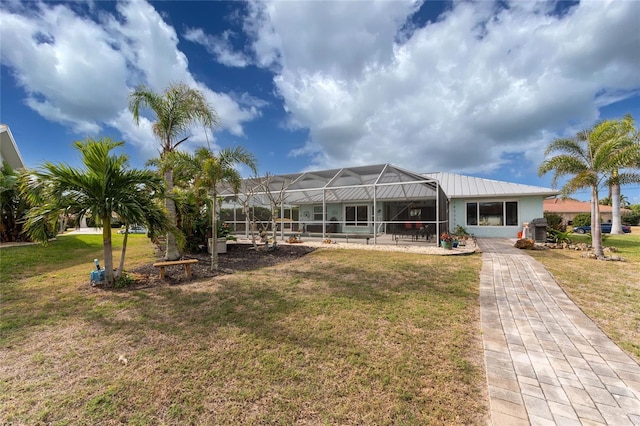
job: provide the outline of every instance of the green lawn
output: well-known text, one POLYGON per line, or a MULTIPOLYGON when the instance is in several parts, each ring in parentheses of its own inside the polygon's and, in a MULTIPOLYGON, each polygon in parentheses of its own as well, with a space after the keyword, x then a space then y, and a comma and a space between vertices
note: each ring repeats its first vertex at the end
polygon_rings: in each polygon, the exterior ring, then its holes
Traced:
MULTIPOLYGON (((164 285, 129 291, 96 289, 87 284, 94 257, 102 258, 99 235, 62 236, 48 247, 33 246, 1 249, 0 254, 1 301, 2 305, 0 352, 1 362, 0 419, 17 424, 53 423, 58 424, 295 424, 485 424, 488 407, 479 324, 478 282, 481 263, 479 256, 444 257, 413 254, 349 250, 320 250, 291 263, 177 286, 164 285)), ((155 251, 144 235, 130 237, 128 266, 152 262, 155 251)), ((117 247, 122 236, 114 236, 117 247)))
MULTIPOLYGON (((565 291, 614 341, 640 361, 640 227, 635 227, 631 234, 619 235, 605 235, 603 246, 612 246, 618 249, 615 254, 624 258, 626 262, 609 262, 583 258, 580 252, 565 250, 532 251, 528 252, 547 267, 565 291)), ((576 241, 590 243, 590 235, 581 236, 572 234, 571 238, 576 241)))

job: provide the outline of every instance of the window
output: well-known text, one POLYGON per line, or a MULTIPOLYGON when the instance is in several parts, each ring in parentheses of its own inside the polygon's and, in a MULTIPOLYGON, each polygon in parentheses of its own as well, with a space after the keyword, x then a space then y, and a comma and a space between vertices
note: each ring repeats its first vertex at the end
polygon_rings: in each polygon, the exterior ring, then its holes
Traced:
POLYGON ((518 202, 505 202, 505 208, 506 226, 518 226, 518 202))
POLYGON ((477 218, 478 214, 477 210, 478 206, 477 203, 467 203, 467 225, 478 225, 477 218))
POLYGON ((323 206, 314 206, 313 209, 313 220, 316 221, 322 221, 323 219, 323 206))
POLYGON ((479 224, 482 226, 504 226, 503 215, 503 203, 499 202, 480 202, 479 205, 479 224))
POLYGON ((518 226, 518 203, 514 201, 509 202, 471 202, 466 204, 466 222, 467 226, 518 226))
POLYGON ((368 205, 358 205, 356 206, 345 206, 345 222, 346 226, 368 226, 368 205))

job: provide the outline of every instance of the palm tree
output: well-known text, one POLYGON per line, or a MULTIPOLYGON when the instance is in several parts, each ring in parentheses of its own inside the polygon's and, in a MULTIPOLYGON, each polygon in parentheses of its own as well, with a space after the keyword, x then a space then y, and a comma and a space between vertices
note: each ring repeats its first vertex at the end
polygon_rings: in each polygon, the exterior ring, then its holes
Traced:
MULTIPOLYGON (((176 151, 177 147, 188 139, 187 133, 191 126, 199 122, 207 128, 217 124, 217 117, 212 107, 208 105, 204 96, 201 92, 184 84, 171 84, 163 93, 156 93, 142 85, 137 87, 130 95, 129 102, 129 108, 133 115, 134 121, 139 124, 141 109, 147 107, 156 115, 156 120, 153 125, 153 132, 160 141, 161 146, 160 153, 161 160, 170 153, 176 151)), ((173 189, 173 167, 167 166, 163 171, 167 194, 165 201, 165 206, 172 224, 176 226, 176 211, 175 202, 171 197, 173 189)), ((174 260, 180 258, 180 252, 173 232, 168 232, 165 259, 174 260)))
POLYGON ((3 162, 2 167, 0 167, 0 214, 2 215, 0 223, 0 241, 5 242, 17 241, 21 238, 22 230, 22 226, 21 219, 27 208, 25 200, 19 193, 19 188, 20 172, 13 170, 7 162, 3 162))
POLYGON ((619 138, 615 137, 617 124, 613 121, 604 121, 596 124, 592 129, 582 131, 572 138, 563 138, 554 140, 546 149, 545 156, 555 152, 562 152, 543 161, 539 169, 540 176, 552 171, 554 172, 552 184, 555 188, 560 178, 571 176, 561 190, 566 195, 572 193, 579 189, 590 188, 591 192, 591 222, 592 244, 596 257, 603 258, 602 235, 600 221, 599 198, 599 188, 610 181, 612 171, 621 164, 625 164, 624 141, 619 138))
POLYGON ((211 262, 211 270, 214 271, 218 269, 217 244, 217 225, 216 221, 217 209, 216 203, 219 185, 228 184, 236 194, 239 190, 242 182, 242 178, 236 167, 242 164, 248 166, 255 174, 256 170, 256 161, 254 156, 245 149, 240 147, 222 149, 217 155, 207 148, 201 148, 197 149, 192 158, 192 164, 194 175, 194 185, 195 189, 205 191, 210 198, 211 205, 212 239, 211 262))
POLYGON ((120 217, 127 223, 137 222, 165 230, 168 225, 168 219, 160 206, 153 201, 153 197, 162 195, 162 180, 152 171, 127 168, 128 159, 127 155, 111 155, 112 150, 124 144, 107 138, 98 140, 88 139, 76 142, 75 147, 80 151, 84 168, 76 168, 63 164, 45 163, 39 170, 29 174, 21 186, 22 194, 28 198, 35 207, 31 208, 26 215, 25 231, 33 240, 46 244, 51 223, 58 219, 60 212, 70 207, 79 212, 79 217, 89 214, 102 224, 102 233, 106 284, 110 285, 114 283, 111 222, 114 214, 120 217))
POLYGON ((636 130, 634 121, 631 115, 627 114, 622 120, 614 120, 613 132, 610 137, 613 139, 618 139, 620 144, 618 157, 621 163, 615 165, 611 172, 611 175, 608 183, 610 190, 610 196, 612 208, 612 225, 611 234, 623 234, 621 216, 621 184, 640 183, 640 174, 631 172, 633 168, 640 168, 640 133, 636 130), (620 169, 628 169, 621 172, 620 169))

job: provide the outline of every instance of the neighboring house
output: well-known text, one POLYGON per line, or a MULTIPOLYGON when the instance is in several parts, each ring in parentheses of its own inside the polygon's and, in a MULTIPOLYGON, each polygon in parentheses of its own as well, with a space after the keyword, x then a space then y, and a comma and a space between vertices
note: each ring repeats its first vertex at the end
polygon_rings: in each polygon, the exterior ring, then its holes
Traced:
POLYGON ((375 241, 377 236, 383 234, 398 235, 425 230, 430 237, 446 230, 453 231, 459 224, 478 237, 503 237, 516 238, 524 223, 543 216, 543 199, 559 193, 553 189, 503 182, 448 173, 419 174, 388 164, 376 165, 270 176, 266 191, 264 178, 245 179, 239 198, 221 188, 219 194, 226 199, 224 208, 233 208, 233 217, 223 219, 237 231, 246 230, 244 214, 238 212, 243 198, 250 194, 250 206, 269 206, 269 198, 279 200, 275 209, 282 225, 281 234, 300 232, 325 236, 343 234, 369 236, 375 241))
MULTIPOLYGON (((551 199, 544 200, 544 212, 554 213, 560 215, 565 225, 571 225, 573 220, 577 214, 591 214, 591 206, 590 202, 586 202, 568 199, 553 198, 551 199)), ((600 205, 599 208, 602 222, 610 222, 612 219, 612 207, 607 205, 600 205)), ((621 209, 621 214, 627 213, 631 213, 632 211, 628 209, 621 209)))
POLYGON ((0 168, 4 163, 6 161, 12 169, 16 170, 24 168, 24 163, 21 156, 12 134, 8 126, 4 124, 0 124, 0 168))

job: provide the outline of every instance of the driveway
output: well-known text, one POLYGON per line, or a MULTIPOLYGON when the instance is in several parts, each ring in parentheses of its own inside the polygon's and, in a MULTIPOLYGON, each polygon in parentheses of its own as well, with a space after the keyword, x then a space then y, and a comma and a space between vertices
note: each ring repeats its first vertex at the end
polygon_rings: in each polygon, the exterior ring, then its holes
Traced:
POLYGON ((567 296, 549 272, 537 261, 523 251, 513 248, 513 243, 507 239, 482 239, 477 242, 482 250, 483 264, 480 283, 481 315, 485 360, 493 424, 498 425, 578 425, 582 424, 627 425, 640 425, 640 365, 622 350, 588 317, 567 296))

